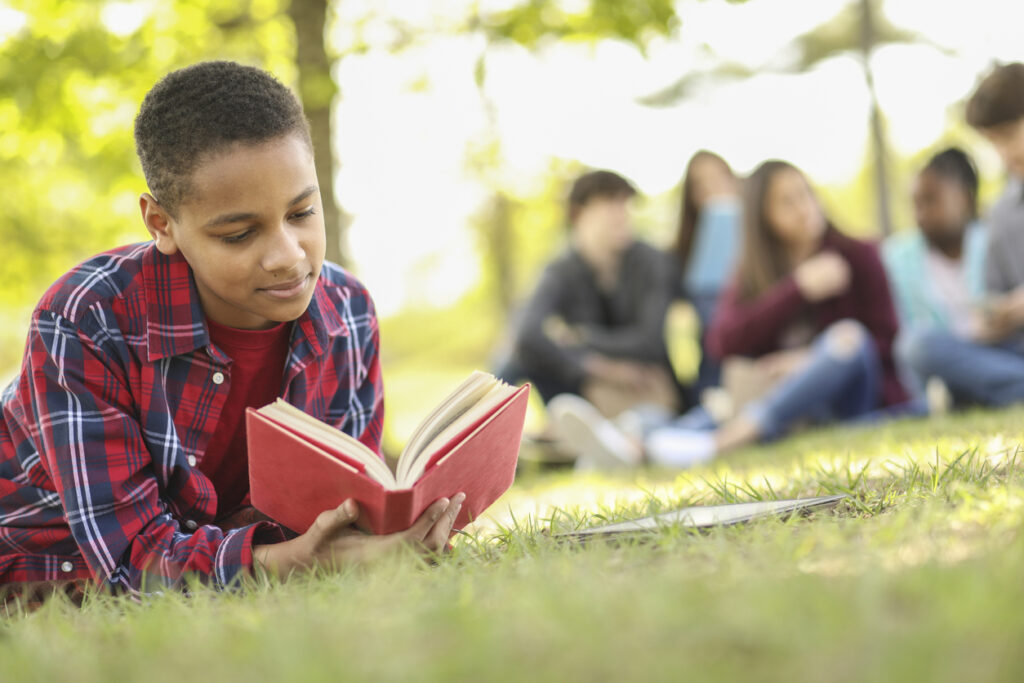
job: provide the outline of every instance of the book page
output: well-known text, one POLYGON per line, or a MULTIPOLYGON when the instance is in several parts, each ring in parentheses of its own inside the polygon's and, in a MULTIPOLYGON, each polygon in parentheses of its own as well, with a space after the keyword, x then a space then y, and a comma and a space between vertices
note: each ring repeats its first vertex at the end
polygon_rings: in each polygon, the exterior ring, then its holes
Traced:
POLYGON ((485 417, 516 392, 516 388, 500 383, 491 388, 479 401, 469 407, 455 418, 445 423, 444 427, 433 436, 419 451, 408 458, 409 466, 396 478, 401 487, 411 486, 423 474, 435 453, 458 435, 464 429, 485 417))
POLYGON ((353 437, 311 416, 280 398, 273 403, 256 411, 269 418, 309 436, 310 441, 322 443, 336 450, 344 453, 364 466, 366 474, 381 484, 384 488, 392 490, 398 488, 395 477, 380 456, 353 437))
POLYGON ((422 452, 425 446, 434 440, 438 434, 451 424, 485 396, 490 389, 499 381, 487 373, 475 370, 469 377, 446 397, 416 428, 399 458, 396 470, 396 480, 400 482, 409 482, 408 474, 413 462, 422 452))

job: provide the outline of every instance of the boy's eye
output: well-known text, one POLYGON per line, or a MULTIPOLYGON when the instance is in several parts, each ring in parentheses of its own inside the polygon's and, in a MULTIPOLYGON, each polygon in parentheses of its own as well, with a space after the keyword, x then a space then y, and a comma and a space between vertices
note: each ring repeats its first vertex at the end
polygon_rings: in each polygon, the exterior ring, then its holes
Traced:
POLYGON ((311 207, 299 213, 293 214, 292 219, 295 220, 299 220, 307 218, 313 216, 316 212, 315 207, 311 207))
POLYGON ((249 237, 253 230, 245 230, 247 231, 233 235, 221 237, 221 241, 227 244, 236 244, 242 242, 249 237))

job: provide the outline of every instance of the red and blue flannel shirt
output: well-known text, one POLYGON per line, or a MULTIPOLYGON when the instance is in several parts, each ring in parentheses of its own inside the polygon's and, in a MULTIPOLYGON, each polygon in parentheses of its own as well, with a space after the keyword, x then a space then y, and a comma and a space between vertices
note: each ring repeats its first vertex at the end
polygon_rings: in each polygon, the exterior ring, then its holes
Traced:
MULTIPOLYGON (((33 315, 21 372, 0 398, 0 584, 92 578, 114 590, 133 593, 178 585, 187 574, 222 588, 252 568, 252 545, 282 541, 284 536, 278 525, 264 522, 225 532, 213 523, 218 501, 211 482, 198 468, 229 393, 232 361, 211 342, 189 267, 180 255, 167 257, 148 243, 121 247, 88 260, 57 281, 42 298, 33 315)), ((325 262, 308 310, 295 322, 280 395, 302 410, 335 426, 379 451, 383 412, 378 326, 371 298, 358 281, 337 266, 325 262)))

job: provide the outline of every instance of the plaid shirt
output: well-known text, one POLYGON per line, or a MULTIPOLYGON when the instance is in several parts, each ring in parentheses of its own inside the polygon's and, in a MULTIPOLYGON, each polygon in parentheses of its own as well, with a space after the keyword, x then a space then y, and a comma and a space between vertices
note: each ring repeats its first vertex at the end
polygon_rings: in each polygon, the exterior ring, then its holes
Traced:
MULTIPOLYGON (((284 532, 275 524, 263 522, 225 532, 213 523, 217 508, 216 491, 198 467, 228 396, 232 360, 211 343, 189 266, 179 255, 165 256, 150 243, 121 247, 86 261, 52 285, 33 313, 22 370, 0 399, 0 583, 92 578, 114 590, 143 591, 176 585, 188 574, 222 588, 252 567, 252 545, 282 541, 284 532)), ((361 285, 343 270, 325 262, 310 305, 295 324, 280 394, 294 405, 356 437, 379 451, 383 411, 378 328, 372 301, 361 285)))

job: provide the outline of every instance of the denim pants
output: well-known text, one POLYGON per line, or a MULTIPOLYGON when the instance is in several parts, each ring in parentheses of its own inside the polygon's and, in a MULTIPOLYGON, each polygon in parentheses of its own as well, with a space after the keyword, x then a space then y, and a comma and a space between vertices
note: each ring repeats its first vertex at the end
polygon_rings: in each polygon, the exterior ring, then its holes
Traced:
POLYGON ((1024 351, 1013 346, 989 346, 958 338, 948 330, 936 330, 908 333, 900 345, 900 354, 905 365, 922 383, 933 377, 943 380, 957 403, 968 403, 992 406, 1002 406, 1024 400, 1024 351))
MULTIPOLYGON (((802 368, 770 390, 768 394, 744 408, 744 415, 758 425, 760 438, 766 440, 781 437, 798 421, 823 422, 834 420, 850 420, 870 415, 878 408, 881 391, 882 372, 876 349, 868 332, 860 323, 852 320, 843 320, 834 324, 820 334, 810 348, 810 357, 802 368)), ((712 430, 719 426, 703 408, 699 406, 674 420, 659 419, 657 414, 643 415, 643 431, 646 436, 659 427, 686 430, 712 430)))
POLYGON ((768 392, 766 396, 749 405, 743 413, 759 427, 761 439, 776 438, 784 434, 798 421, 823 422, 854 419, 869 413, 878 407, 881 394, 882 371, 877 351, 870 335, 864 326, 853 320, 842 320, 832 325, 817 337, 810 348, 810 356, 805 365, 768 392))

